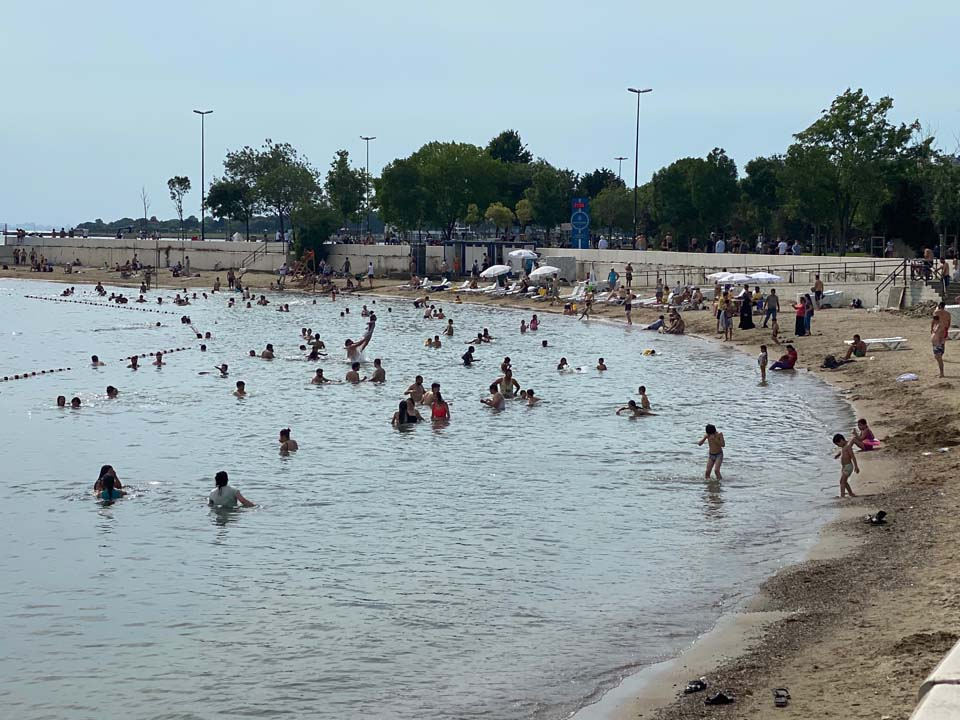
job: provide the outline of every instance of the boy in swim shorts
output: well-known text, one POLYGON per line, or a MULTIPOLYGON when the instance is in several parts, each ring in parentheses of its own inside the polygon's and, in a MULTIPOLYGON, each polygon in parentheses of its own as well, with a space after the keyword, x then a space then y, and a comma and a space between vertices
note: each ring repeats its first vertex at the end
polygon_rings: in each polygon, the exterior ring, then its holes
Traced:
POLYGON ((854 439, 847 441, 843 435, 838 433, 833 436, 833 444, 842 449, 835 457, 840 459, 841 469, 840 482, 840 498, 847 496, 856 497, 849 483, 849 479, 854 472, 859 473, 860 471, 856 457, 853 449, 854 443, 854 439))

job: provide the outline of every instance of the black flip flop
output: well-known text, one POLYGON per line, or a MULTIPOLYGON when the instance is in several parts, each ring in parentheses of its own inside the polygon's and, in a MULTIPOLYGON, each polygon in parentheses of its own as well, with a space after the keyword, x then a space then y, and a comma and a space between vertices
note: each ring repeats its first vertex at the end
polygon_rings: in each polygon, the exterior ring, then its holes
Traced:
POLYGON ((691 694, 703 691, 707 688, 707 684, 705 678, 700 678, 688 682, 682 694, 691 694))
POLYGON ((705 705, 722 705, 731 704, 735 702, 734 696, 723 691, 720 691, 708 697, 704 702, 705 705))
POLYGON ((881 510, 869 517, 869 523, 873 525, 881 525, 886 523, 885 518, 887 514, 885 511, 881 510))
POLYGON ((776 707, 786 707, 788 704, 791 697, 787 688, 778 688, 773 691, 774 697, 774 702, 776 707))

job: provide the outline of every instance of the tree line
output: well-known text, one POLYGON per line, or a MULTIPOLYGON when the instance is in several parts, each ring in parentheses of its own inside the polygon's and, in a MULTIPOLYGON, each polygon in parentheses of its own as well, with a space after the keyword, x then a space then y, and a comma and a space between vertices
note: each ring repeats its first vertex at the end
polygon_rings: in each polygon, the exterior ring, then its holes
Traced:
MULTIPOLYGON (((569 220, 572 197, 590 197, 594 232, 603 232, 627 246, 634 244, 633 223, 655 249, 670 234, 674 249, 684 250, 711 232, 751 239, 759 235, 809 240, 818 249, 830 247, 844 251, 847 242, 857 237, 877 235, 898 238, 918 249, 936 244, 939 236, 960 235, 960 157, 937 149, 933 135, 923 133, 919 121, 897 124, 889 119, 894 100, 885 96, 873 102, 862 90, 847 90, 834 99, 813 124, 796 134, 783 153, 748 160, 740 174, 734 160, 719 146, 702 158, 684 157, 661 169, 637 190, 637 214, 634 218, 634 191, 605 166, 582 175, 533 156, 516 130, 505 130, 483 146, 456 142, 429 142, 407 157, 388 162, 377 179, 351 164, 348 151, 339 149, 323 176, 292 145, 268 140, 259 148, 246 147, 226 153, 222 175, 212 181, 204 204, 215 219, 240 223, 248 234, 271 221, 281 232, 293 226, 298 248, 318 248, 343 225, 358 225, 369 210, 401 234, 431 230, 450 240, 458 229, 485 225, 505 234, 536 227, 548 244, 559 225, 569 220)), ((182 227, 183 197, 191 189, 188 177, 172 177, 167 185, 182 227)))

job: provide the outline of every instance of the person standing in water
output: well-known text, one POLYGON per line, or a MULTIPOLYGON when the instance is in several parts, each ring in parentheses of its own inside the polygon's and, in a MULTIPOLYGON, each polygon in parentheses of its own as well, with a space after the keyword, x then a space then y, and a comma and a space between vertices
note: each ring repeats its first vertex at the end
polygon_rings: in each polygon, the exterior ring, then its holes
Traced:
POLYGON ((758 366, 761 374, 761 383, 766 384, 767 380, 766 376, 768 361, 767 345, 760 345, 760 353, 757 359, 758 366))
POLYGON ((408 396, 416 403, 421 403, 424 395, 426 391, 423 385, 423 376, 417 375, 413 384, 408 387, 404 394, 408 396))
POLYGON ((291 452, 297 451, 299 448, 297 441, 291 438, 291 428, 280 429, 279 435, 280 451, 280 455, 285 455, 291 452))
POLYGON ((705 428, 705 436, 698 442, 698 446, 702 446, 706 441, 708 444, 708 459, 704 479, 709 479, 712 470, 717 480, 721 480, 720 468, 724 457, 725 440, 722 432, 718 432, 716 428, 713 424, 707 424, 705 428))
POLYGON ((431 405, 431 418, 433 422, 442 421, 448 421, 450 418, 449 406, 443 398, 438 387, 433 393, 433 397, 431 405))
POLYGON ((232 508, 236 506, 238 502, 245 507, 254 507, 255 504, 244 497, 238 489, 229 485, 228 474, 224 471, 218 471, 215 476, 215 480, 216 488, 208 495, 208 505, 218 508, 232 508))

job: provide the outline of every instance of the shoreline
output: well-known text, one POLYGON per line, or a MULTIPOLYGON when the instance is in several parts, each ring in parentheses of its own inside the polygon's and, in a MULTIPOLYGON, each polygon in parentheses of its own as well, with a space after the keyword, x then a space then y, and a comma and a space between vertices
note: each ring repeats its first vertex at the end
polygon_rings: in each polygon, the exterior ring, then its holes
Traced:
MULTIPOLYGON (((947 378, 937 380, 929 347, 928 314, 836 310, 816 313, 813 336, 798 339, 798 371, 812 371, 853 407, 859 417, 867 416, 884 449, 858 455, 865 471, 851 480, 860 497, 841 506, 837 516, 818 532, 815 544, 802 562, 786 566, 767 580, 746 607, 723 613, 716 626, 673 659, 642 668, 573 716, 582 719, 655 717, 665 720, 702 717, 777 718, 785 711, 773 707, 771 688, 790 687, 793 711, 820 718, 906 718, 912 710, 920 683, 960 634, 960 599, 954 598, 952 569, 960 533, 954 522, 960 503, 960 491, 948 484, 960 465, 960 400, 951 392, 960 370, 947 347, 947 378), (906 351, 881 351, 831 372, 818 368, 824 354, 840 354, 853 331, 872 338, 901 334, 911 341, 906 351), (724 707, 703 706, 704 695, 722 688, 732 690, 738 702, 724 707), (686 681, 702 675, 709 677, 709 692, 676 698, 686 681), (870 527, 859 520, 882 508, 891 515, 886 526, 870 527), (919 382, 898 384, 892 381, 901 372, 917 372, 919 382), (604 715, 590 714, 613 704, 604 715)), ((0 277, 75 284, 140 285, 94 272, 73 275, 8 271, 0 277)), ((561 310, 539 302, 462 295, 463 302, 559 316, 561 310)), ((716 344, 715 320, 708 311, 685 312, 688 334, 716 344)), ((765 332, 736 330, 730 346, 748 354, 770 338, 765 332)), ((160 283, 159 287, 210 289, 215 272, 198 277, 160 283)), ((405 299, 418 295, 389 284, 355 294, 405 299)), ((596 306, 595 318, 623 325, 623 311, 617 306, 596 306)), ((266 290, 274 275, 248 273, 250 289, 266 290)), ((638 326, 655 318, 659 311, 637 308, 633 313, 638 326)), ((453 293, 435 295, 450 305, 453 293)), ((825 428, 825 432, 850 432, 847 428, 825 428)), ((786 418, 783 441, 791 441, 786 418)), ((290 286, 283 292, 311 294, 290 286)), ((770 346, 771 361, 778 355, 776 346, 770 346)))

